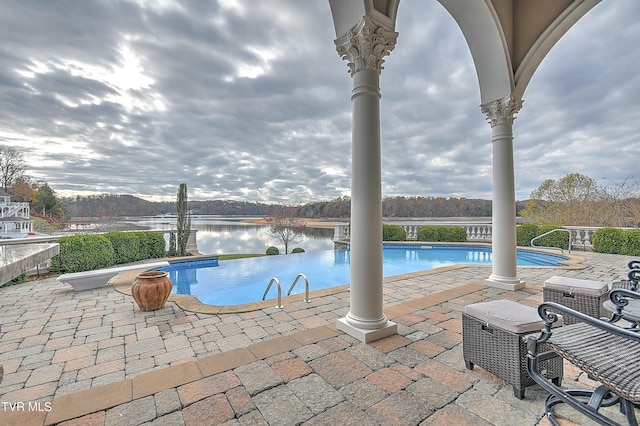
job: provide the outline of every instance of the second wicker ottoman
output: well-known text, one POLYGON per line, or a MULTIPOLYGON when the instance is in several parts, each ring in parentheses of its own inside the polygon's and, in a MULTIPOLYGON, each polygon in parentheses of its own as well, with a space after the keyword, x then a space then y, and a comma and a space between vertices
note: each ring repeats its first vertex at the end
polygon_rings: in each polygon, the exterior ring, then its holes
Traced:
MULTIPOLYGON (((543 301, 548 302, 555 302, 567 307, 595 318, 599 318, 608 315, 607 311, 603 309, 603 303, 608 297, 608 285, 601 281, 577 279, 559 276, 553 276, 544 282, 543 287, 543 301)), ((579 321, 575 318, 567 316, 564 320, 565 324, 572 324, 579 321)))
MULTIPOLYGON (((470 369, 477 365, 502 379, 513 386, 514 396, 519 399, 524 398, 525 389, 535 383, 527 371, 527 360, 526 335, 541 331, 544 325, 535 308, 529 307, 510 300, 503 299, 494 301, 472 304, 465 306, 462 316, 463 346, 463 355, 466 367, 470 369)), ((560 385, 563 375, 563 359, 554 355, 540 366, 540 371, 545 371, 544 376, 560 385)))

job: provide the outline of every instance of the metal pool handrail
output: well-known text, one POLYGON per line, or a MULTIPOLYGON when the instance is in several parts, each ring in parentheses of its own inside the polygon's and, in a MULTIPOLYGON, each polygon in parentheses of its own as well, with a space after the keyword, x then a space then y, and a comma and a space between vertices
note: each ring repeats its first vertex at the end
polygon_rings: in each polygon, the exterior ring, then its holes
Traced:
POLYGON ((571 230, 563 228, 556 228, 535 237, 530 241, 530 245, 533 247, 549 248, 554 249, 559 249, 564 255, 564 251, 563 249, 559 247, 537 246, 533 243, 543 237, 555 232, 560 231, 568 232, 569 234, 569 239, 568 252, 570 255, 571 251, 571 242, 572 244, 571 230))
POLYGON ((305 297, 304 302, 309 303, 311 302, 309 294, 309 282, 307 278, 304 274, 300 273, 296 277, 289 289, 287 293, 287 296, 289 296, 300 278, 303 278, 305 282, 305 297))
POLYGON ((274 277, 270 281, 263 295, 262 300, 265 300, 266 296, 272 285, 275 282, 277 286, 277 292, 278 302, 276 306, 276 308, 281 309, 283 308, 281 301, 281 285, 278 279, 274 277))

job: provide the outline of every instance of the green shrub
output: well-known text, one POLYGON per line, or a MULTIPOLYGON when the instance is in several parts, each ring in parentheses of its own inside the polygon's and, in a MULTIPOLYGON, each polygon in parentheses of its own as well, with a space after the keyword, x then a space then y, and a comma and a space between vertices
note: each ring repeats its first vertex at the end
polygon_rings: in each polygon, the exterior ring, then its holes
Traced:
POLYGON ((293 254, 294 253, 304 253, 305 251, 304 249, 297 247, 298 248, 294 248, 291 253, 293 254))
POLYGON ((266 255, 279 255, 280 253, 278 248, 274 246, 269 246, 266 251, 266 255))
POLYGON ((134 233, 114 231, 103 234, 112 244, 114 252, 114 264, 120 264, 134 262, 143 259, 140 252, 139 238, 134 233))
POLYGON ((629 256, 640 256, 640 229, 634 229, 632 230, 625 230, 624 233, 626 237, 626 250, 625 254, 629 256))
MULTIPOLYGON (((516 227, 517 246, 531 246, 531 241, 538 236, 555 229, 562 229, 562 227, 553 225, 547 225, 541 226, 534 224, 524 224, 516 227)), ((555 232, 550 234, 535 241, 535 246, 544 247, 556 247, 564 249, 569 249, 569 233, 564 231, 560 232, 555 232)))
POLYGON ((440 236, 438 232, 438 227, 432 226, 422 226, 418 228, 417 237, 417 241, 423 241, 434 242, 439 241, 440 236))
POLYGON ((467 236, 466 229, 463 227, 457 226, 453 226, 449 228, 450 230, 450 241, 455 242, 466 242, 467 240, 467 236))
MULTIPOLYGON (((565 250, 569 248, 569 232, 563 231, 555 232, 541 238, 534 243, 538 246, 549 247, 556 247, 561 248, 565 250)), ((539 228, 539 235, 549 232, 555 229, 563 229, 559 226, 550 225, 546 225, 539 228)))
POLYGON ((418 241, 437 242, 467 242, 467 237, 465 227, 453 226, 419 226, 417 237, 418 241))
POLYGON ((406 232, 402 226, 398 225, 383 224, 383 241, 406 241, 406 232))
POLYGON ((144 231, 142 232, 134 232, 130 233, 137 236, 139 243, 140 259, 148 259, 161 258, 166 256, 166 252, 165 248, 166 244, 163 233, 144 231))
POLYGON ((24 283, 28 281, 28 277, 27 273, 23 273, 5 284, 4 283, 4 287, 9 286, 20 284, 24 283))
POLYGON ((53 257, 51 261, 50 271, 54 273, 65 273, 78 272, 108 267, 114 265, 114 250, 110 240, 101 235, 74 235, 72 236, 63 237, 58 240, 60 246, 60 250, 59 254, 53 257))
POLYGON ((527 247, 531 245, 531 241, 535 236, 542 234, 539 231, 539 226, 531 223, 527 223, 516 227, 517 245, 520 246, 525 246, 527 247))
POLYGON ((170 232, 169 235, 169 242, 168 246, 169 246, 167 255, 170 257, 175 256, 177 256, 176 236, 175 232, 170 232))
POLYGON ((593 233, 592 238, 593 250, 600 253, 621 254, 625 254, 626 250, 626 245, 624 231, 620 229, 607 227, 609 228, 600 228, 593 233))

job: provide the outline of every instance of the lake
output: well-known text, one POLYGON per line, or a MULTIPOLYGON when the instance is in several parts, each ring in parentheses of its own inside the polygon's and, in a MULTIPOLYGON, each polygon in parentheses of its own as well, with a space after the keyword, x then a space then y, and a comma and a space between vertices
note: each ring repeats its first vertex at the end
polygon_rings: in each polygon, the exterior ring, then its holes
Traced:
MULTIPOLYGON (((217 217, 199 217, 192 217, 191 228, 197 230, 197 241, 198 251, 203 254, 264 253, 269 246, 276 246, 284 254, 284 245, 277 239, 268 234, 268 226, 243 222, 239 219, 233 219, 217 217)), ((306 251, 315 251, 330 250, 334 249, 333 240, 333 229, 307 227, 302 234, 300 241, 290 246, 289 251, 299 246, 306 251)), ((141 219, 127 218, 126 222, 154 230, 171 230, 176 228, 176 217, 146 217, 141 219)))

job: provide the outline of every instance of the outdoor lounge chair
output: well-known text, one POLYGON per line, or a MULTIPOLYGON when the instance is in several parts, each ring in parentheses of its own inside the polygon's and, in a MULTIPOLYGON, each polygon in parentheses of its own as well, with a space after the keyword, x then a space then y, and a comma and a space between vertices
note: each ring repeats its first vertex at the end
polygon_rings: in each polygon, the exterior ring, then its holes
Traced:
POLYGON ((640 294, 624 289, 618 289, 611 291, 609 300, 616 306, 616 311, 609 320, 594 318, 553 302, 542 303, 538 308, 538 313, 545 323, 545 327, 540 335, 530 335, 527 342, 528 358, 527 368, 531 378, 551 394, 546 401, 546 413, 550 422, 554 425, 558 425, 553 413, 553 406, 562 403, 566 403, 598 423, 606 425, 614 425, 618 424, 601 413, 598 409, 619 403, 621 412, 626 415, 629 425, 637 425, 634 409, 634 404, 640 404, 640 335, 637 330, 623 328, 614 323, 624 317, 624 310, 631 299, 640 299, 640 294), (544 377, 539 367, 540 362, 555 354, 559 355, 585 372, 594 380, 601 384, 595 390, 564 390, 544 377), (557 328, 551 328, 552 324, 559 319, 557 313, 565 316, 572 316, 580 321, 576 323, 557 328), (543 344, 552 350, 544 353, 543 344))

